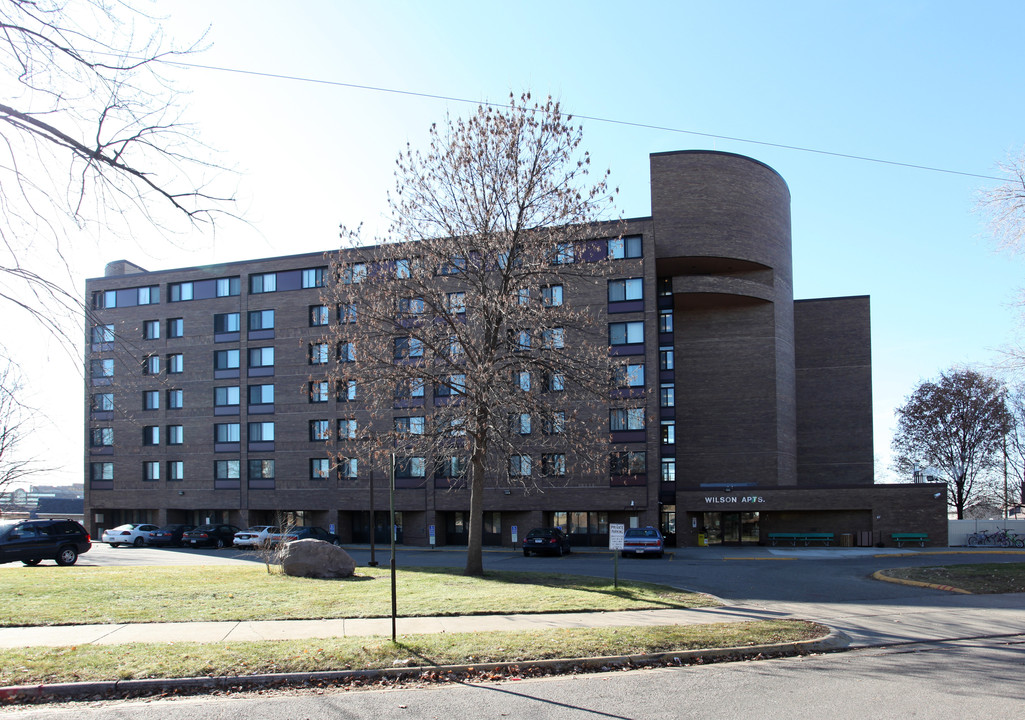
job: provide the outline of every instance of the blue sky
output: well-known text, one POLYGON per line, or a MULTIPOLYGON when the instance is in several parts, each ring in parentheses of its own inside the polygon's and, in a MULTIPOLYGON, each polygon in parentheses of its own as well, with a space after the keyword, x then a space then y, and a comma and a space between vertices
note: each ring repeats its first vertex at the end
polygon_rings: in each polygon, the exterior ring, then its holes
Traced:
MULTIPOLYGON (((501 101, 512 91, 554 95, 575 114, 993 176, 996 163, 1025 142, 1023 79, 1025 3, 883 2, 518 2, 307 2, 286 4, 253 0, 162 0, 154 3, 172 35, 189 40, 209 26, 210 49, 194 59, 202 64, 467 99, 501 101)), ((975 192, 991 181, 691 134, 585 120, 585 142, 599 168, 608 166, 621 190, 618 211, 625 217, 649 215, 648 153, 701 147, 749 155, 777 169, 792 190, 795 297, 871 295, 877 480, 887 479, 894 408, 916 383, 958 363, 986 364, 1013 338, 1019 310, 1012 305, 1022 278, 1021 259, 996 253, 973 206, 975 192)), ((238 168, 239 209, 248 220, 166 243, 143 227, 137 245, 93 248, 79 263, 82 278, 102 274, 104 262, 125 256, 151 270, 336 247, 338 222, 380 229, 395 156, 407 143, 422 146, 430 123, 470 111, 471 105, 422 97, 195 69, 173 71, 180 88, 190 91, 187 115, 222 162, 238 168)), ((52 418, 62 435, 81 438, 81 412, 52 418)), ((79 450, 69 450, 67 481, 81 477, 79 450)), ((57 363, 60 355, 44 340, 36 352, 57 363)), ((49 388, 70 398, 81 394, 77 379, 72 389, 49 388)))

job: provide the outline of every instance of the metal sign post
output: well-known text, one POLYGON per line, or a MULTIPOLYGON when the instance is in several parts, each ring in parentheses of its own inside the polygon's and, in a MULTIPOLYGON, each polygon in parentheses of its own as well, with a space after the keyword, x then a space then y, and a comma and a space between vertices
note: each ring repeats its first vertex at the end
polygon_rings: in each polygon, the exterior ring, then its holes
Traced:
POLYGON ((621 523, 610 523, 609 528, 609 549, 613 551, 614 563, 614 588, 618 590, 618 560, 624 545, 625 526, 621 523))

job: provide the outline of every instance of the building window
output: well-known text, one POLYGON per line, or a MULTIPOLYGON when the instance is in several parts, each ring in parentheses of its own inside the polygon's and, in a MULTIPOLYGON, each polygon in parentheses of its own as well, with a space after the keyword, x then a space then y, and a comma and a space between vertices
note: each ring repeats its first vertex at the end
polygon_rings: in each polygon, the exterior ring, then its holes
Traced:
POLYGON ((230 313, 214 314, 214 333, 240 332, 240 314, 237 312, 230 313))
POLYGON ((561 392, 565 390, 565 377, 563 373, 547 373, 545 380, 545 392, 561 392))
POLYGON ((644 342, 644 326, 642 321, 633 321, 629 322, 609 323, 609 345, 639 344, 644 342))
POLYGON ((160 372, 160 358, 156 355, 148 355, 143 360, 143 375, 158 375, 160 372))
POLYGON ((250 422, 248 425, 248 442, 273 442, 275 433, 275 422, 250 422))
POLYGON ((107 427, 101 427, 91 429, 91 447, 109 447, 113 446, 113 428, 107 427))
POLYGON ((301 270, 301 282, 302 288, 319 288, 324 286, 324 272, 325 268, 320 267, 301 270))
POLYGON ((437 466, 435 472, 435 477, 443 479, 449 479, 460 478, 465 475, 465 459, 458 456, 447 456, 440 461, 437 466))
POLYGON ((176 353, 168 355, 167 360, 167 372, 170 374, 178 374, 183 373, 183 354, 176 353))
POLYGON ((160 406, 159 400, 160 396, 160 391, 143 391, 143 410, 158 410, 160 406))
POLYGON ((265 459, 261 460, 248 460, 248 479, 255 479, 272 480, 275 476, 275 461, 270 459, 265 459))
POLYGON ((659 350, 660 370, 674 370, 674 348, 671 346, 660 346, 659 350))
POLYGON ((511 455, 509 459, 509 475, 512 477, 529 477, 532 473, 532 461, 530 455, 511 455))
POLYGON ((181 338, 184 334, 184 324, 182 318, 172 318, 167 320, 167 336, 170 338, 181 338))
POLYGON ((315 305, 309 307, 309 323, 311 327, 325 326, 329 324, 329 313, 327 305, 315 305))
POLYGON ((556 245, 552 255, 551 263, 557 265, 574 264, 575 256, 575 249, 573 243, 560 243, 556 245))
POLYGON ((556 435, 564 433, 565 429, 565 411, 554 411, 545 418, 543 424, 543 432, 547 435, 556 435))
POLYGON ((143 463, 143 477, 144 481, 160 481, 160 463, 156 461, 147 461, 143 463))
POLYGON ((462 357, 465 353, 462 343, 456 335, 450 335, 448 339, 448 350, 449 358, 454 359, 462 357))
POLYGON ((657 279, 658 295, 662 297, 669 297, 673 295, 672 277, 661 277, 657 279))
POLYGON ((114 377, 114 359, 95 359, 90 361, 90 374, 92 378, 110 378, 114 377))
POLYGON ((215 461, 215 480, 236 480, 240 478, 240 460, 219 460, 215 461))
POLYGON ((256 294, 276 292, 276 273, 264 273, 262 274, 253 274, 249 276, 250 288, 250 294, 256 294))
POLYGON ((616 387, 622 388, 639 387, 643 387, 645 383, 644 363, 628 364, 615 365, 614 372, 614 380, 616 387))
POLYGON ((338 420, 338 434, 340 439, 349 440, 355 440, 357 436, 357 423, 355 419, 349 418, 338 420))
POLYGON ((513 434, 526 435, 531 435, 531 415, 528 413, 515 413, 510 416, 510 427, 513 434))
POLYGON ((439 397, 457 396, 465 393, 465 374, 452 374, 443 379, 435 388, 435 395, 439 397))
POLYGON ((426 475, 426 461, 424 457, 397 457, 395 460, 395 477, 408 479, 413 478, 424 478, 426 475))
POLYGON ((466 257, 454 256, 447 261, 443 263, 439 266, 438 273, 440 275, 454 275, 465 271, 467 267, 466 257))
POLYGON ((529 370, 518 370, 513 372, 513 387, 523 392, 530 392, 531 388, 531 374, 529 370))
POLYGON ((111 481, 114 479, 113 474, 113 462, 102 462, 100 463, 90 463, 90 478, 92 482, 101 481, 111 481))
POLYGON ((394 359, 404 359, 419 358, 423 356, 423 344, 420 339, 413 337, 400 337, 394 339, 394 359))
POLYGON ((184 465, 183 461, 168 461, 167 466, 168 473, 167 480, 170 481, 180 481, 184 480, 184 465))
POLYGON ((609 259, 616 259, 637 258, 642 257, 642 238, 639 236, 629 236, 631 237, 616 238, 608 240, 608 255, 609 259))
POLYGON ((614 408, 609 410, 610 426, 610 431, 624 431, 643 430, 645 423, 645 412, 644 408, 614 408))
POLYGON ((395 432, 400 434, 417 435, 423 435, 425 430, 425 418, 422 416, 414 416, 410 417, 395 417, 394 422, 395 432))
POLYGON ((309 384, 309 397, 311 403, 323 403, 328 401, 328 381, 324 380, 325 381, 314 381, 309 384))
POLYGON ((661 463, 661 482, 675 482, 676 462, 675 458, 662 458, 661 463))
POLYGON ((93 294, 92 304, 94 309, 103 309, 114 308, 117 306, 116 301, 116 291, 112 290, 106 291, 98 291, 93 294))
POLYGON ((193 299, 193 282, 183 282, 181 283, 171 283, 169 286, 169 302, 188 301, 193 299))
POLYGON ((673 332, 673 311, 670 309, 665 309, 659 311, 659 333, 666 333, 673 332))
POLYGON ((338 319, 339 323, 355 323, 357 320, 357 314, 356 305, 353 303, 344 303, 338 305, 338 319))
POLYGON ((92 344, 109 344, 115 342, 114 325, 96 325, 91 328, 91 340, 92 344))
POLYGON ((183 444, 183 425, 169 425, 167 428, 167 445, 179 445, 183 444))
POLYGON ((357 458, 340 458, 338 465, 338 474, 341 479, 357 479, 358 463, 357 458))
POLYGON ((397 299, 397 307, 399 315, 411 316, 415 316, 423 314, 425 310, 425 305, 422 297, 402 297, 397 299))
POLYGON ((328 458, 312 458, 310 461, 310 479, 317 480, 322 480, 329 479, 330 475, 330 462, 328 458))
POLYGON ((309 363, 315 365, 320 365, 327 364, 329 359, 329 345, 325 342, 320 343, 312 343, 309 347, 309 363))
POLYGON ((666 408, 675 407, 675 387, 674 383, 660 383, 660 407, 666 408))
POLYGON ((675 420, 662 420, 660 424, 661 426, 661 444, 665 445, 670 444, 675 444, 675 420))
POLYGON ((355 362, 355 353, 354 344, 351 342, 340 342, 338 345, 338 361, 341 363, 348 363, 355 362))
POLYGON ((564 349, 565 336, 564 329, 560 327, 547 329, 542 331, 542 347, 546 349, 564 349))
POLYGON ((114 397, 112 393, 101 393, 92 396, 90 409, 94 412, 112 412, 114 409, 114 397))
POLYGON ((449 292, 446 296, 446 310, 452 314, 465 314, 465 292, 449 292))
POLYGON ((215 351, 214 356, 214 366, 216 370, 235 369, 239 369, 240 359, 240 351, 236 349, 215 351))
POLYGON ((160 444, 160 430, 159 426, 145 426, 143 429, 143 445, 148 446, 156 446, 160 444))
POLYGON ((338 382, 337 389, 337 400, 341 402, 351 402, 357 400, 357 385, 355 380, 342 380, 338 382))
POLYGON ((531 350, 531 338, 530 331, 525 329, 519 330, 510 330, 510 343, 511 341, 513 351, 520 352, 525 352, 531 350))
POLYGON ((395 261, 395 277, 398 279, 407 279, 411 277, 411 267, 410 260, 406 258, 400 258, 395 261))
POLYGON ((240 443, 240 423, 216 423, 214 426, 214 439, 216 443, 240 443))
POLYGON ((554 285, 541 288, 541 296, 543 307, 553 307, 562 306, 563 302, 563 285, 554 285))
POLYGON ((248 404, 253 405, 274 404, 274 384, 261 384, 259 385, 248 385, 248 404))
POLYGON ((183 408, 183 390, 179 389, 169 389, 167 392, 167 407, 170 409, 179 409, 183 408))
MULTIPOLYGON (((310 421, 310 440, 313 442, 322 442, 331 439, 331 422, 322 420, 320 421, 310 421)), ((338 425, 341 426, 341 421, 338 421, 338 425)))
POLYGON ((269 347, 253 348, 249 348, 249 368, 274 367, 274 346, 269 347))
POLYGON ((550 453, 542 455, 542 474, 545 476, 565 476, 566 472, 566 461, 565 454, 561 453, 550 453))
POLYGON ((339 281, 343 284, 358 284, 363 282, 367 275, 367 268, 365 263, 353 263, 342 268, 339 274, 339 281))
POLYGON ((216 297, 238 296, 240 293, 240 277, 217 278, 216 282, 216 297))
POLYGON ((275 324, 275 312, 272 308, 266 310, 250 311, 248 314, 248 328, 251 331, 264 330, 270 330, 274 328, 275 324))
POLYGON ((143 339, 150 340, 159 339, 160 335, 160 322, 157 320, 148 320, 143 322, 143 339))
POLYGON ((408 378, 400 380, 396 383, 395 398, 400 399, 423 398, 425 385, 423 378, 408 378))
POLYGON ((240 388, 235 386, 214 387, 214 405, 217 407, 238 406, 240 399, 240 388))
POLYGON ((614 476, 646 474, 646 451, 623 451, 621 452, 615 452, 610 454, 610 474, 614 476))
POLYGON ((630 278, 628 279, 617 279, 608 281, 608 302, 619 302, 637 300, 643 299, 643 278, 630 278))
POLYGON ((150 286, 138 288, 138 294, 137 299, 138 305, 146 305, 159 303, 159 286, 153 285, 155 286, 150 286))

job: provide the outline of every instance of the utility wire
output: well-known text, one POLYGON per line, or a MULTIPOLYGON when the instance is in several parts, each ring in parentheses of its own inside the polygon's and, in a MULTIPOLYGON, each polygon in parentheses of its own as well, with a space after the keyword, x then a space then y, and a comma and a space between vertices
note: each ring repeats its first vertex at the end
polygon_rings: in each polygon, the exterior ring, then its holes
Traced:
MULTIPOLYGON (((1003 182, 1006 178, 890 160, 771 142, 637 122, 571 113, 573 118, 600 123, 702 137, 827 156, 939 173, 1003 182)), ((511 106, 507 103, 499 103, 421 92, 298 76, 208 65, 161 58, 159 62, 169 65, 222 72, 368 91, 506 109, 511 106)))

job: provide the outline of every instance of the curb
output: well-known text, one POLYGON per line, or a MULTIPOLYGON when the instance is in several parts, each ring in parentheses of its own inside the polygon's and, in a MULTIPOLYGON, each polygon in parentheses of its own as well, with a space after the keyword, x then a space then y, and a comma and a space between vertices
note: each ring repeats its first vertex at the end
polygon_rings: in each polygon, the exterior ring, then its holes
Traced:
POLYGON ((957 593, 964 594, 972 594, 970 591, 952 586, 931 583, 887 576, 881 571, 877 571, 872 574, 873 579, 896 584, 928 588, 957 593))
POLYGON ((682 665, 775 657, 787 657, 841 651, 849 646, 850 638, 840 631, 830 628, 830 633, 818 639, 776 644, 614 656, 458 665, 429 665, 376 669, 211 677, 170 678, 28 685, 0 687, 0 706, 6 705, 87 699, 109 699, 154 696, 165 694, 188 695, 218 690, 239 692, 268 686, 294 687, 317 683, 340 683, 366 681, 411 679, 440 681, 463 680, 468 675, 500 671, 518 673, 536 668, 551 674, 604 671, 662 665, 682 665))

